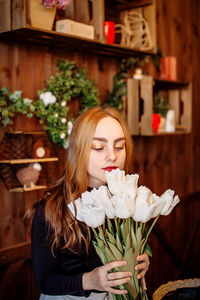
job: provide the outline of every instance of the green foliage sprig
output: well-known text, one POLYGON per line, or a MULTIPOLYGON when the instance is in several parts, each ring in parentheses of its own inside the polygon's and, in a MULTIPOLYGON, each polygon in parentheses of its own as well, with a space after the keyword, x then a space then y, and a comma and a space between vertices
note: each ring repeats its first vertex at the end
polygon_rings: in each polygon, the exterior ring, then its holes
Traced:
POLYGON ((9 89, 3 86, 0 90, 0 124, 6 127, 10 124, 14 124, 12 120, 16 113, 21 113, 25 115, 29 118, 31 118, 32 117, 35 110, 35 108, 33 104, 31 99, 22 97, 22 93, 19 89, 13 92, 9 92, 9 89))
POLYGON ((169 110, 169 106, 167 98, 166 98, 160 93, 155 93, 154 96, 154 100, 153 109, 154 113, 159 113, 162 117, 166 117, 167 111, 169 110))
POLYGON ((73 119, 77 116, 73 115, 69 115, 69 108, 66 103, 78 97, 80 104, 79 114, 83 112, 99 103, 97 97, 97 89, 93 81, 88 78, 85 69, 79 69, 75 63, 67 60, 60 60, 57 65, 57 71, 55 76, 51 76, 46 88, 38 92, 39 98, 35 103, 36 110, 35 113, 40 118, 40 123, 44 123, 44 128, 48 131, 52 141, 64 147, 67 147, 68 139, 71 130, 73 119))
POLYGON ((145 65, 149 60, 150 57, 146 55, 147 56, 134 57, 130 57, 127 59, 123 59, 121 62, 119 71, 114 77, 113 89, 111 93, 109 92, 108 91, 108 96, 105 102, 105 106, 106 105, 114 107, 119 110, 122 110, 123 102, 123 97, 125 97, 127 93, 126 80, 129 77, 128 72, 135 67, 141 67, 145 65))

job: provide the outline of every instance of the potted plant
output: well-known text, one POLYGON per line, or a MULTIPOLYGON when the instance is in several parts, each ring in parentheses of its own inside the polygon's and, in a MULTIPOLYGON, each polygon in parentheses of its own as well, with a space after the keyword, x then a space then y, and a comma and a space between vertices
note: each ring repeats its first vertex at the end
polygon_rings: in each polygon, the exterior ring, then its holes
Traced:
POLYGON ((153 110, 154 114, 159 114, 160 116, 160 120, 159 129, 157 130, 161 131, 165 131, 166 121, 166 115, 169 109, 169 107, 167 99, 160 93, 155 93, 154 96, 153 110))
POLYGON ((43 29, 51 30, 55 19, 56 13, 57 8, 61 10, 65 10, 68 5, 69 5, 71 0, 29 0, 30 16, 30 20, 31 26, 43 29))

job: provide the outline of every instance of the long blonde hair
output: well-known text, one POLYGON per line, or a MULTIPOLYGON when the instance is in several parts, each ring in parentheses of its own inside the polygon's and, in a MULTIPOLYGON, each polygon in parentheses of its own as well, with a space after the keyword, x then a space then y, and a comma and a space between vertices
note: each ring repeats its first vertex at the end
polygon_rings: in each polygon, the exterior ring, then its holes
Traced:
POLYGON ((59 247, 61 240, 64 240, 65 246, 62 248, 66 248, 75 253, 79 253, 82 245, 85 245, 86 252, 88 253, 90 239, 90 230, 85 224, 78 222, 68 209, 66 204, 72 202, 76 199, 81 196, 81 194, 87 190, 88 184, 87 168, 89 159, 90 150, 97 125, 102 118, 109 116, 117 120, 122 127, 125 137, 126 157, 124 169, 126 173, 128 173, 133 149, 132 140, 125 122, 119 113, 119 112, 112 108, 108 107, 108 108, 95 107, 88 110, 79 116, 74 123, 72 131, 69 140, 69 145, 64 176, 57 182, 54 188, 50 190, 50 195, 47 199, 45 207, 45 216, 52 228, 54 233, 52 247, 59 247))

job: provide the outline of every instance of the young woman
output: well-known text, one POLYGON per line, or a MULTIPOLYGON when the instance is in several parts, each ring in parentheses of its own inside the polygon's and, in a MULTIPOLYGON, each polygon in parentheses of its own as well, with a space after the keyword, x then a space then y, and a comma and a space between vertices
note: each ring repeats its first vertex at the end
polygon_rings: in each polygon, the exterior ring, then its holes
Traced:
MULTIPOLYGON (((124 122, 118 112, 111 108, 104 109, 99 107, 95 107, 80 115, 75 122, 70 137, 65 172, 63 176, 46 194, 43 200, 36 205, 32 226, 32 249, 33 263, 36 283, 41 294, 40 299, 43 300, 59 299, 57 300, 84 299, 109 299, 109 293, 122 294, 128 293, 124 290, 115 289, 116 286, 123 284, 129 281, 132 274, 129 271, 108 273, 114 268, 126 265, 126 261, 116 261, 103 265, 96 253, 91 242, 91 231, 85 224, 77 221, 68 208, 67 204, 77 199, 85 191, 106 184, 105 172, 117 168, 124 169, 127 173, 129 168, 132 152, 132 139, 124 122)), ((149 265, 149 256, 145 253, 137 257, 139 262, 135 269, 139 271, 138 278, 142 279, 144 288, 146 288, 144 277, 149 265)))

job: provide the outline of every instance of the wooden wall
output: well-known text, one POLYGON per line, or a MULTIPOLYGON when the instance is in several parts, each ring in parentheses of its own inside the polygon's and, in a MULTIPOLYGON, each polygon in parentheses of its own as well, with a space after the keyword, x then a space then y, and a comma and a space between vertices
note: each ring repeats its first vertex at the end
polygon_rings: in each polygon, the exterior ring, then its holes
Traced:
MULTIPOLYGON (((157 0, 157 44, 162 50, 163 55, 173 55, 177 57, 178 65, 178 79, 185 81, 191 81, 193 86, 193 129, 191 134, 172 136, 142 137, 134 137, 135 149, 135 158, 133 168, 140 176, 139 184, 144 184, 160 195, 166 188, 173 188, 182 198, 181 203, 170 216, 160 218, 150 239, 150 244, 153 251, 153 256, 147 278, 148 290, 150 298, 153 291, 161 284, 168 281, 183 278, 200 276, 198 267, 200 263, 199 255, 200 251, 199 221, 200 209, 200 134, 199 127, 200 103, 199 93, 200 79, 200 37, 200 25, 199 21, 200 9, 200 0, 157 0)), ((99 89, 101 102, 105 99, 107 90, 112 88, 112 79, 118 68, 119 61, 117 59, 70 51, 65 48, 59 49, 55 47, 50 47, 19 42, 0 40, 0 86, 8 86, 11 90, 22 89, 24 97, 36 99, 37 90, 44 87, 44 82, 54 73, 57 57, 63 57, 76 61, 79 66, 86 66, 89 76, 95 80, 99 89)), ((27 241, 27 235, 23 220, 24 211, 29 207, 41 196, 41 192, 11 193, 6 190, 2 182, 0 182, 0 248, 5 248, 27 241)), ((17 124, 18 128, 35 129, 39 127, 35 119, 25 124, 19 118, 17 124)), ((29 283, 33 290, 31 268, 26 266, 25 273, 30 275, 29 283)), ((18 290, 23 290, 23 282, 17 279, 18 295, 22 295, 18 290)), ((61 166, 64 161, 64 151, 57 149, 60 154, 61 166)), ((27 291, 26 296, 20 296, 20 299, 31 299, 31 293, 27 291)), ((11 295, 9 299, 19 299, 11 295)), ((0 268, 0 275, 5 269, 0 268)))

